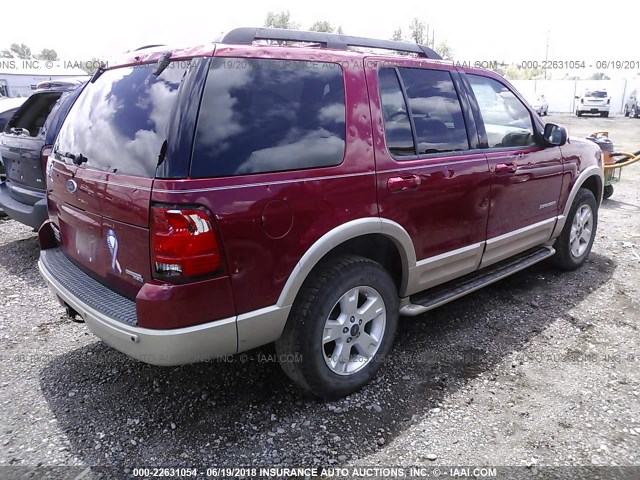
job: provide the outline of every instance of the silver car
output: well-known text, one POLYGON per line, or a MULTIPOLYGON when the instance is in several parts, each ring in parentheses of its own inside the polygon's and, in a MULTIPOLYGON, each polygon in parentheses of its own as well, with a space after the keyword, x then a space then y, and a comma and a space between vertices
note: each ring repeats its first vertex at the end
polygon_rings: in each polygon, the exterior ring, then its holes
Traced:
POLYGON ((624 116, 627 117, 629 116, 637 118, 640 117, 640 106, 638 98, 638 91, 634 90, 629 97, 625 103, 623 108, 624 116))

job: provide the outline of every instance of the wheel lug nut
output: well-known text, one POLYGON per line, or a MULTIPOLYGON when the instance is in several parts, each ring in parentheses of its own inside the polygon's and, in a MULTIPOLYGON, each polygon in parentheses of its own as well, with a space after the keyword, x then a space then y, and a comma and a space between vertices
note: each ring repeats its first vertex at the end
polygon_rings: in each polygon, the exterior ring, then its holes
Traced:
POLYGON ((347 333, 349 331, 348 327, 344 327, 343 332, 343 333, 347 333))
POLYGON ((352 339, 351 337, 346 340, 348 344, 349 343, 350 343, 352 339))
POLYGON ((355 321, 355 317, 352 316, 350 319, 351 323, 354 323, 355 321))
POLYGON ((359 325, 363 324, 362 323, 362 319, 359 320, 359 325))

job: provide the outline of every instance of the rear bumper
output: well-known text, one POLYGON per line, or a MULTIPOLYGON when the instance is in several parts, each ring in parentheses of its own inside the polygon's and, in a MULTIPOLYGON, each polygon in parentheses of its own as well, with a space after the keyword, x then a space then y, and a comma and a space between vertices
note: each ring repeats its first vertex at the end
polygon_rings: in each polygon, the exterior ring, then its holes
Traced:
POLYGON ((114 319, 89 305, 72 292, 50 272, 43 260, 43 255, 47 255, 47 250, 43 250, 38 265, 42 276, 50 289, 62 303, 71 307, 84 319, 87 326, 92 332, 110 346, 137 360, 154 365, 169 366, 193 363, 234 354, 238 351, 236 317, 234 317, 196 326, 167 330, 155 330, 133 326, 114 319))
POLYGON ((12 219, 38 230, 43 223, 47 220, 48 216, 46 197, 38 201, 33 205, 22 203, 16 200, 11 196, 6 181, 0 184, 0 208, 4 210, 12 219))
POLYGON ((594 105, 584 104, 579 104, 577 108, 582 112, 591 113, 609 112, 610 110, 610 105, 606 104, 598 104, 594 105))

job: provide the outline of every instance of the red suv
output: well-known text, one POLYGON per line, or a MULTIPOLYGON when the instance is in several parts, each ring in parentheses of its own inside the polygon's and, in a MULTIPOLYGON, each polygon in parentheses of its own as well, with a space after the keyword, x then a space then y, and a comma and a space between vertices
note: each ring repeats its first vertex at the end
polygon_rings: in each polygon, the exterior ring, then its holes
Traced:
POLYGON ((80 315, 96 335, 113 347, 141 361, 159 365, 177 365, 229 355, 274 342, 284 371, 300 386, 327 399, 348 394, 370 381, 390 351, 399 315, 419 315, 551 256, 561 268, 572 269, 584 263, 594 241, 603 185, 600 149, 588 140, 568 139, 564 128, 543 122, 507 81, 491 71, 456 67, 421 45, 319 33, 247 28, 231 31, 214 44, 185 49, 154 48, 135 52, 116 66, 97 71, 68 114, 47 164, 49 221, 40 229, 40 271, 71 316, 80 315), (353 47, 402 51, 406 55, 384 55, 354 51, 353 47))

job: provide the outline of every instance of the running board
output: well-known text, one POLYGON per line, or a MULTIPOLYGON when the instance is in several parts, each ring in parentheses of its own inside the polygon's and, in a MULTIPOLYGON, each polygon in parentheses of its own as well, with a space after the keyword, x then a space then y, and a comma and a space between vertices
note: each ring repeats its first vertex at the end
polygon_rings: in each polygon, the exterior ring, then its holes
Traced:
POLYGON ((408 304, 400 308, 400 314, 407 316, 416 316, 436 308, 481 288, 496 282, 554 255, 556 251, 551 247, 546 246, 530 250, 508 259, 439 286, 418 293, 411 296, 408 304))

